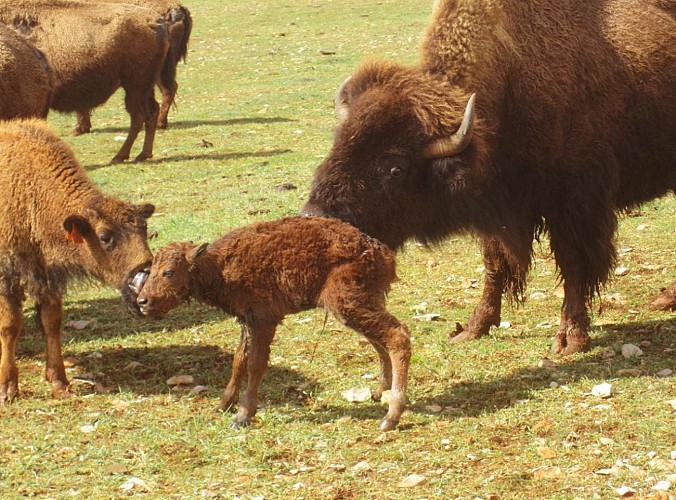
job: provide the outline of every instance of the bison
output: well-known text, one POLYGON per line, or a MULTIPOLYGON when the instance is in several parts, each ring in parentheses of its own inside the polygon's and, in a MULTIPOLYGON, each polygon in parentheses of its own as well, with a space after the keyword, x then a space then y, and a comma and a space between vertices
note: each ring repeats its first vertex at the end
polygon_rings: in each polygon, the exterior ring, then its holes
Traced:
POLYGON ((42 120, 15 120, 0 123, 0 185, 5 186, 0 208, 0 404, 11 402, 18 396, 18 372, 15 360, 15 351, 22 324, 22 306, 27 296, 35 300, 38 312, 38 321, 46 338, 46 377, 55 398, 69 394, 69 383, 66 376, 60 347, 60 330, 63 316, 62 301, 68 284, 77 278, 99 280, 120 290, 129 307, 137 312, 136 297, 128 287, 136 273, 149 267, 152 257, 147 241, 147 220, 155 210, 152 204, 134 205, 105 195, 92 183, 68 146, 53 133, 42 120))
POLYGON ((656 0, 547 0, 495 2, 491 0, 438 0, 423 43, 419 62, 410 66, 378 61, 364 63, 337 89, 336 110, 340 123, 330 153, 316 170, 308 200, 301 213, 339 217, 396 249, 411 237, 430 244, 458 233, 472 233, 481 239, 486 272, 484 292, 466 327, 453 341, 479 338, 500 322, 502 293, 521 300, 533 253, 533 241, 547 234, 565 292, 560 325, 551 350, 563 356, 590 348, 588 308, 612 272, 616 258, 615 237, 618 213, 676 189, 676 11, 672 3, 656 0))
MULTIPOLYGON (((50 108, 61 112, 84 111, 100 106, 121 86, 125 92, 125 107, 131 118, 128 137, 110 163, 119 163, 129 159, 132 146, 141 129, 145 124, 145 136, 142 150, 134 160, 141 161, 152 157, 153 145, 157 125, 158 105, 154 97, 154 83, 162 73, 169 44, 167 27, 154 11, 127 4, 94 4, 65 0, 4 0, 0 6, 0 22, 13 27, 23 34, 37 47, 43 51, 53 71, 55 88, 50 108)), ((79 124, 74 131, 75 136, 82 131, 79 124)))
MULTIPOLYGON (((178 87, 176 80, 176 68, 180 60, 186 61, 189 38, 192 30, 192 18, 189 10, 178 2, 171 0, 85 0, 89 2, 102 3, 127 3, 145 7, 154 11, 163 19, 167 26, 169 38, 169 45, 165 63, 157 83, 163 96, 160 104, 157 124, 159 129, 166 129, 168 124, 168 116, 169 110, 174 102, 178 87)), ((78 115, 78 133, 88 133, 91 128, 91 110, 79 110, 78 115)))
POLYGON ((52 93, 52 86, 51 71, 43 54, 17 33, 3 25, 0 25, 0 119, 39 117, 46 118, 52 93))
POLYGON ((240 343, 235 354, 230 380, 221 399, 221 408, 226 409, 238 402, 240 385, 246 370, 248 382, 243 400, 233 422, 234 427, 249 425, 256 412, 259 384, 266 368, 275 331, 285 316, 322 305, 344 324, 365 336, 377 352, 380 363, 380 384, 374 398, 379 399, 383 391, 391 389, 388 412, 380 426, 381 430, 390 430, 396 426, 404 409, 408 370, 411 353, 409 329, 385 309, 385 296, 396 277, 394 253, 386 246, 351 226, 333 219, 295 217, 257 224, 231 232, 211 244, 198 245, 187 242, 171 243, 155 254, 150 273, 136 300, 142 313, 152 318, 160 317, 191 298, 220 309, 237 318, 241 326, 240 343))

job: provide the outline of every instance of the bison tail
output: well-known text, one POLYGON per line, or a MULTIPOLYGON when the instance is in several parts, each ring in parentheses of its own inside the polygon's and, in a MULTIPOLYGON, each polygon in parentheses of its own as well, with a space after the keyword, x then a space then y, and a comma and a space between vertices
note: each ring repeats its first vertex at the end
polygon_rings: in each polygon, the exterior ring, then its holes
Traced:
POLYGON ((182 59, 185 63, 187 59, 188 44, 192 29, 192 20, 190 12, 187 8, 181 6, 180 9, 174 9, 171 13, 171 22, 173 23, 182 22, 183 26, 183 35, 177 48, 176 60, 182 59))

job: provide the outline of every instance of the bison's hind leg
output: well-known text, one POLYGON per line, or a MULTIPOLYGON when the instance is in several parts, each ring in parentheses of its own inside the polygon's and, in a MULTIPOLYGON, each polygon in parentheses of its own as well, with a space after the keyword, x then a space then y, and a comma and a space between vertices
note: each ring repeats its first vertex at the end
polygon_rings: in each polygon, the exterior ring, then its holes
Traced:
POLYGON ((248 352, 250 340, 250 327, 242 321, 241 326, 240 342, 233 358, 233 362, 230 379, 225 389, 221 398, 220 409, 226 411, 233 407, 239 400, 239 393, 242 380, 246 373, 248 356, 248 352))
POLYGON ((40 316, 39 320, 41 323, 46 342, 46 368, 45 375, 46 379, 51 385, 52 396, 56 398, 61 398, 68 397, 71 393, 70 385, 66 375, 65 369, 62 356, 61 343, 61 327, 63 315, 62 304, 61 300, 53 300, 49 301, 41 302, 39 308, 40 316))
POLYGON ((344 276, 334 276, 322 294, 322 303, 340 321, 350 328, 364 335, 375 349, 379 357, 380 365, 380 383, 376 395, 378 399, 384 390, 391 390, 388 412, 380 424, 380 430, 387 431, 394 429, 398 423, 404 410, 406 398, 406 391, 411 353, 410 334, 408 328, 387 311, 384 304, 384 292, 376 288, 372 289, 360 287, 350 277, 350 272, 344 276))
POLYGON ((4 404, 12 402, 19 395, 18 386, 18 370, 16 366, 15 355, 17 342, 22 326, 22 311, 20 302, 12 297, 0 296, 0 345, 1 349, 0 362, 0 404, 4 404))

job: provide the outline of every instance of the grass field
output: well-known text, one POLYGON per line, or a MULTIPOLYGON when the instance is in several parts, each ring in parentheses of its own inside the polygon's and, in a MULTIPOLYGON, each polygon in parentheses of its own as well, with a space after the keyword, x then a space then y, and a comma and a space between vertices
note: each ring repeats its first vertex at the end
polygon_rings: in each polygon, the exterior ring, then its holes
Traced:
MULTIPOLYGON (((367 343, 318 310, 289 317, 277 332, 269 369, 261 387, 261 408, 252 428, 230 430, 231 415, 216 412, 240 332, 235 321, 199 304, 182 307, 160 322, 131 318, 115 290, 75 286, 67 297, 63 344, 75 393, 69 400, 52 400, 44 376, 44 346, 28 303, 19 351, 21 400, 0 410, 0 498, 231 498, 394 499, 619 498, 618 487, 632 487, 638 496, 672 500, 676 494, 676 378, 655 376, 663 369, 676 370, 676 315, 649 310, 649 301, 676 278, 676 198, 671 195, 622 218, 618 237, 619 265, 629 270, 610 283, 595 307, 592 351, 542 365, 558 323, 561 300, 555 269, 545 241, 538 251, 524 306, 503 311, 503 326, 477 342, 450 346, 447 341, 457 322, 465 322, 481 293, 482 275, 479 245, 461 235, 432 250, 410 243, 398 261, 400 279, 388 297, 391 311, 410 326, 414 340, 407 409, 396 432, 378 433, 378 424, 386 409, 378 403, 349 403, 340 393, 352 388, 376 387, 377 359, 367 343), (184 391, 171 390, 166 379, 179 374, 193 375, 195 383, 184 391), (619 352, 625 342, 640 345, 645 355, 627 360, 619 352), (614 395, 604 400, 591 394, 594 385, 612 383, 614 395), (423 314, 439 314, 437 321, 415 319, 423 314), (82 331, 70 326, 75 321, 90 321, 82 331)), ((49 120, 104 191, 134 202, 150 201, 158 208, 149 225, 160 234, 151 244, 154 250, 173 240, 209 241, 235 227, 296 213, 306 199, 314 169, 329 150, 334 126, 333 96, 338 85, 362 58, 387 58, 406 63, 413 61, 433 2, 427 0, 335 1, 286 1, 185 0, 195 19, 187 65, 179 66, 179 99, 168 129, 157 134, 154 159, 141 164, 108 165, 126 133, 128 122, 119 93, 93 114, 93 134, 70 138, 75 116, 51 114, 49 120)))

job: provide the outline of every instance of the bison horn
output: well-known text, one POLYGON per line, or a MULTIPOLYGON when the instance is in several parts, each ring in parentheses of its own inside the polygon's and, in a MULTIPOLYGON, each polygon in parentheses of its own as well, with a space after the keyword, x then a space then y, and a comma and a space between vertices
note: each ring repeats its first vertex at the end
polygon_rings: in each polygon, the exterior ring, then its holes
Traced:
POLYGON ((472 94, 468 101, 460 127, 453 135, 438 139, 427 145, 423 152, 423 156, 428 159, 431 159, 455 156, 464 150, 469 144, 472 137, 475 111, 474 107, 476 94, 472 94))
POLYGON ((335 102, 335 112, 337 117, 341 123, 347 119, 349 112, 349 99, 345 91, 348 84, 352 76, 348 76, 342 83, 339 87, 336 93, 335 102))

